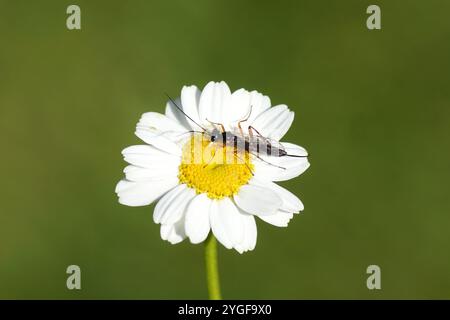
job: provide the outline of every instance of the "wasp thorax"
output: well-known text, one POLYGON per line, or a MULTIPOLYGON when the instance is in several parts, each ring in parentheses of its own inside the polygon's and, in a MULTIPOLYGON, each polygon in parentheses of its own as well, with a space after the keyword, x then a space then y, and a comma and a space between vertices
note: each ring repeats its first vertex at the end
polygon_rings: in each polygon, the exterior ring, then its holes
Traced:
POLYGON ((209 140, 212 142, 220 141, 222 137, 222 133, 217 129, 213 129, 209 134, 209 140))

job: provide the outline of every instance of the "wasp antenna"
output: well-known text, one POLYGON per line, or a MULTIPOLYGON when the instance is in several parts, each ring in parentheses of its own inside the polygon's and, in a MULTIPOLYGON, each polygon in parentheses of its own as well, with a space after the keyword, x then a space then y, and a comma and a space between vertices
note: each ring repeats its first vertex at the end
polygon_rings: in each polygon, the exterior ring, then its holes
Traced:
POLYGON ((293 157, 302 158, 306 158, 310 155, 300 156, 302 155, 296 155, 286 154, 285 156, 293 157))
POLYGON ((199 127, 205 131, 207 131, 206 129, 195 121, 179 107, 173 99, 166 93, 165 93, 166 95, 169 99, 180 112, 181 112, 189 119, 195 124, 199 127))

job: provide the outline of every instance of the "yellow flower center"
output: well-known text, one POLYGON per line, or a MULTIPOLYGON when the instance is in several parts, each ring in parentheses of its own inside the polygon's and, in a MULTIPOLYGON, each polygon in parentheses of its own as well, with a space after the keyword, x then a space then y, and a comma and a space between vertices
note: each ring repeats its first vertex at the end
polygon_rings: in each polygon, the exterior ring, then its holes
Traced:
POLYGON ((219 199, 232 196, 238 192, 240 187, 246 184, 252 176, 253 166, 251 162, 249 153, 234 146, 227 146, 220 142, 211 143, 207 138, 202 135, 195 135, 183 145, 181 165, 179 167, 179 181, 196 190, 197 193, 206 193, 211 199, 219 199))

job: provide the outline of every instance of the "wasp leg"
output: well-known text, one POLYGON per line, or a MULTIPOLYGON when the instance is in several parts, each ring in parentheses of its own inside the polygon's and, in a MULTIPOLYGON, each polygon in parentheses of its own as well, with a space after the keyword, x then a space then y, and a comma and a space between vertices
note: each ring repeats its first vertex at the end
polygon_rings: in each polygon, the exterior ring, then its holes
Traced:
POLYGON ((286 168, 284 167, 279 166, 269 162, 260 157, 258 154, 255 154, 250 152, 250 154, 254 155, 256 157, 260 160, 270 165, 281 169, 286 170, 286 168))
MULTIPOLYGON (((253 138, 253 131, 255 131, 259 136, 265 140, 266 140, 267 143, 272 144, 272 142, 261 134, 255 128, 251 126, 248 127, 248 131, 250 134, 250 138, 253 138)), ((282 145, 281 144, 282 148, 278 147, 279 148, 286 152, 284 155, 280 155, 280 157, 282 156, 298 158, 306 158, 310 155, 302 156, 301 156, 293 154, 288 154, 282 145)))
MULTIPOLYGON (((258 131, 252 126, 249 126, 248 129, 251 141, 253 138, 253 131, 255 131, 258 137, 262 138, 265 142, 267 147, 268 146, 271 146, 271 144, 270 140, 265 137, 258 131)), ((259 153, 259 147, 258 145, 257 153, 259 153)), ((257 142, 258 144, 259 146, 259 142, 257 142)), ((270 155, 270 151, 268 151, 269 153, 270 155)))
MULTIPOLYGON (((217 149, 215 148, 214 148, 212 157, 211 157, 205 165, 203 165, 203 168, 205 168, 209 166, 212 161, 215 157, 217 149)), ((203 155, 202 156, 203 158, 203 155)))
POLYGON ((259 132, 257 129, 250 125, 248 128, 249 134, 252 139, 253 137, 253 131, 255 131, 258 136, 262 138, 267 142, 265 143, 270 143, 270 141, 260 133, 259 132))
POLYGON ((250 167, 242 158, 237 155, 237 152, 233 152, 233 153, 236 158, 244 163, 251 174, 253 177, 254 175, 254 174, 250 167))
POLYGON ((240 132, 242 136, 244 136, 243 129, 242 131, 241 123, 247 121, 249 118, 252 112, 252 106, 250 106, 250 109, 246 117, 243 119, 237 122, 237 125, 240 132))
POLYGON ((256 132, 259 137, 260 135, 260 137, 265 139, 266 140, 268 139, 265 137, 260 133, 259 132, 257 129, 250 125, 248 128, 249 132, 250 135, 253 136, 253 132, 252 131, 256 132))
POLYGON ((213 122, 207 119, 206 120, 210 123, 215 125, 219 125, 221 127, 222 133, 226 132, 224 125, 220 123, 213 122))

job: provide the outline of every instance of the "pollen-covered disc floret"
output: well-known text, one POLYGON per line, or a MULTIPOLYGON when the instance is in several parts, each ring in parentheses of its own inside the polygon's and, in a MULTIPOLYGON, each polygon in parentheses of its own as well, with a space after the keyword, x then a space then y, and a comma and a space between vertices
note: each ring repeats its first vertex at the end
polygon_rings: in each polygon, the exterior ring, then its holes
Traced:
POLYGON ((280 141, 288 130, 294 119, 294 113, 284 104, 272 106, 270 98, 258 92, 241 89, 231 92, 227 84, 223 82, 210 82, 201 90, 194 86, 183 86, 180 97, 168 100, 164 114, 153 112, 144 113, 136 126, 136 134, 144 143, 125 148, 122 153, 129 165, 124 169, 125 177, 117 185, 115 190, 121 204, 132 206, 145 206, 157 201, 153 214, 154 223, 160 224, 161 238, 175 245, 187 238, 193 243, 202 243, 211 232, 223 246, 241 253, 254 249, 257 241, 256 218, 278 227, 286 227, 295 214, 303 210, 303 205, 298 197, 277 183, 295 178, 304 172, 309 166, 306 149, 294 144, 280 141), (283 148, 289 156, 258 154, 259 148, 250 148, 251 134, 283 148), (243 147, 229 146, 230 142, 247 142, 243 147))
POLYGON ((221 199, 225 197, 230 197, 238 193, 241 186, 247 184, 252 175, 252 171, 253 166, 250 160, 250 156, 248 152, 233 147, 220 144, 214 144, 205 139, 201 136, 197 135, 188 140, 183 146, 181 163, 179 167, 179 173, 178 177, 181 183, 185 183, 188 187, 195 189, 197 194, 206 193, 210 199, 221 199))

